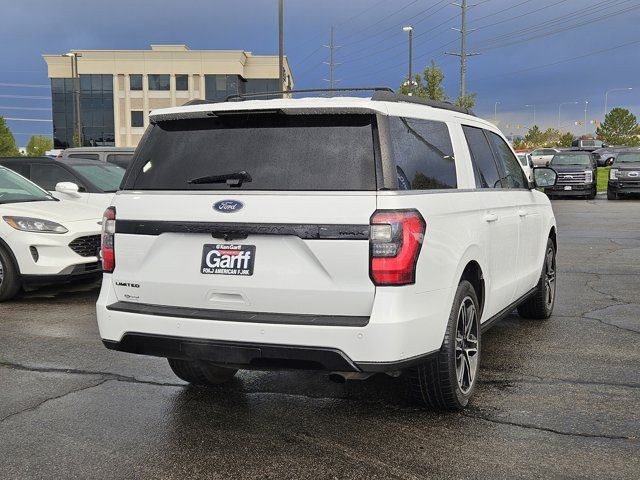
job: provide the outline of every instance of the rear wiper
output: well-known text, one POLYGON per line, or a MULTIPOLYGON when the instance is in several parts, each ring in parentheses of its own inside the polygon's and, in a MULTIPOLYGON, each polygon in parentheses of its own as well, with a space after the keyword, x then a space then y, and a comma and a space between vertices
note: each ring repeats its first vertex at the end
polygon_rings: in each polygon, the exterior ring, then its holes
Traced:
POLYGON ((204 184, 225 183, 231 187, 240 187, 245 182, 252 182, 252 177, 244 170, 242 171, 220 175, 205 176, 192 179, 187 182, 189 184, 204 184))

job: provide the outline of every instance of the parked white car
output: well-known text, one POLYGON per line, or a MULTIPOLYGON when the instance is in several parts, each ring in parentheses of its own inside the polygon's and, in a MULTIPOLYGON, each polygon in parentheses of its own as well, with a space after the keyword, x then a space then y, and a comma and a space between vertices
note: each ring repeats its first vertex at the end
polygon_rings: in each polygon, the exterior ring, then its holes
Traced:
POLYGON ((116 165, 95 160, 70 158, 60 159, 51 159, 44 157, 8 157, 0 159, 0 164, 15 171, 38 185, 42 188, 49 191, 57 198, 64 200, 70 200, 98 207, 102 212, 110 205, 114 194, 119 187, 126 170, 116 165))
MULTIPOLYGON (((102 340, 109 349, 166 357, 177 376, 191 383, 218 384, 230 380, 238 369, 300 368, 328 370, 343 378, 363 378, 378 372, 407 375, 415 400, 433 408, 460 409, 466 406, 477 382, 484 330, 516 309, 524 318, 547 319, 555 302, 556 224, 548 197, 530 186, 517 158, 497 127, 456 107, 379 90, 370 98, 324 98, 249 100, 185 106, 155 111, 136 157, 103 220, 103 284, 97 304, 97 317, 102 340)), ((547 167, 534 170, 537 187, 555 184, 555 172, 547 167)))
POLYGON ((100 241, 100 210, 96 207, 58 200, 33 183, 7 168, 0 166, 0 302, 12 298, 22 287, 29 288, 39 285, 99 275, 100 267, 98 257, 100 241))
POLYGON ((554 155, 560 152, 560 150, 555 148, 540 148, 530 152, 533 162, 535 166, 548 166, 552 159, 554 155))
POLYGON ((521 153, 516 153, 524 172, 530 182, 534 182, 533 175, 533 170, 535 166, 530 153, 523 152, 521 153))

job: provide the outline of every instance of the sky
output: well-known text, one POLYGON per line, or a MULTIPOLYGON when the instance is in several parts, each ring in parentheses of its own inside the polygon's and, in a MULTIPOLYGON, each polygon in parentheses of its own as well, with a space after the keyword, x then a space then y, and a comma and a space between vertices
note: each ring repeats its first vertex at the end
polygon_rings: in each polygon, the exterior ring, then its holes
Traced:
MULTIPOLYGON (((609 93, 609 107, 622 106, 640 115, 640 0, 473 0, 474 6, 468 10, 467 27, 475 30, 467 35, 467 50, 480 55, 467 58, 467 91, 477 93, 476 114, 491 120, 495 115, 505 134, 523 134, 534 122, 534 106, 537 125, 557 128, 559 103, 563 103, 560 121, 561 128, 579 134, 596 130, 591 122, 604 118, 605 91, 620 88, 633 88, 609 93), (574 123, 584 120, 587 99, 587 129, 574 123)), ((258 54, 277 54, 277 0, 54 0, 0 0, 3 23, 0 39, 0 116, 51 120, 50 98, 18 98, 14 96, 51 97, 43 53, 65 53, 72 49, 148 49, 150 44, 185 44, 194 49, 243 49, 258 54)), ((451 28, 460 28, 460 9, 447 0, 284 0, 284 40, 297 88, 327 87, 329 53, 327 47, 331 25, 335 27, 335 54, 337 87, 388 86, 397 89, 408 73, 408 35, 401 26, 414 26, 414 72, 421 72, 433 59, 445 75, 444 85, 449 97, 456 98, 459 92, 459 58, 444 53, 460 51, 460 34, 451 28)), ((19 145, 25 145, 32 133, 51 133, 51 122, 7 121, 19 145)))

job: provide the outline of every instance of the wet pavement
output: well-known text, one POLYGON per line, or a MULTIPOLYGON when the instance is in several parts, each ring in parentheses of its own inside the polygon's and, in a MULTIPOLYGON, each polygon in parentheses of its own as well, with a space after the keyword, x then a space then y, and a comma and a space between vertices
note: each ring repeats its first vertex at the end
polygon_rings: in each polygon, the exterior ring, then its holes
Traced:
POLYGON ((554 316, 547 322, 524 320, 512 315, 484 334, 481 379, 469 409, 462 413, 424 412, 406 403, 403 380, 381 376, 340 385, 329 382, 327 374, 307 372, 241 372, 229 385, 211 389, 187 386, 172 374, 165 360, 110 351, 101 346, 93 311, 98 287, 89 285, 53 288, 31 293, 0 306, 0 478, 423 478, 431 477, 462 478, 564 477, 638 478, 640 470, 640 201, 554 201, 559 226, 558 297, 554 316))

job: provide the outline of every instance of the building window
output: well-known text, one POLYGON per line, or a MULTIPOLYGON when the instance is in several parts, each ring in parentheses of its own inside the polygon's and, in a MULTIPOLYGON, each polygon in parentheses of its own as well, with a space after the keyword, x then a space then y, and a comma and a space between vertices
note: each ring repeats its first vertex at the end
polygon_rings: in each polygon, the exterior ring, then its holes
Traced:
MULTIPOLYGON (((279 79, 247 79, 246 82, 245 89, 247 94, 251 94, 268 92, 278 92, 282 90, 282 88, 279 84, 279 79)), ((282 95, 266 95, 257 97, 263 99, 278 98, 282 98, 282 95)))
POLYGON ((131 127, 144 127, 143 111, 132 110, 131 113, 131 127))
POLYGON ((175 89, 177 90, 175 91, 187 91, 188 89, 188 75, 184 74, 176 74, 175 77, 176 85, 175 89))
POLYGON ((79 137, 76 126, 74 102, 74 79, 52 79, 52 109, 54 140, 54 147, 59 148, 66 148, 74 146, 114 146, 113 75, 87 74, 79 76, 80 96, 81 145, 78 143, 79 137))
POLYGON ((156 91, 170 91, 170 76, 167 74, 152 74, 148 76, 148 89, 156 91))
POLYGON ((143 90, 142 81, 142 75, 140 74, 132 74, 129 76, 130 84, 130 90, 135 91, 139 91, 143 90))
POLYGON ((243 93, 244 83, 238 75, 205 75, 205 99, 212 101, 224 101, 228 96, 243 93))

